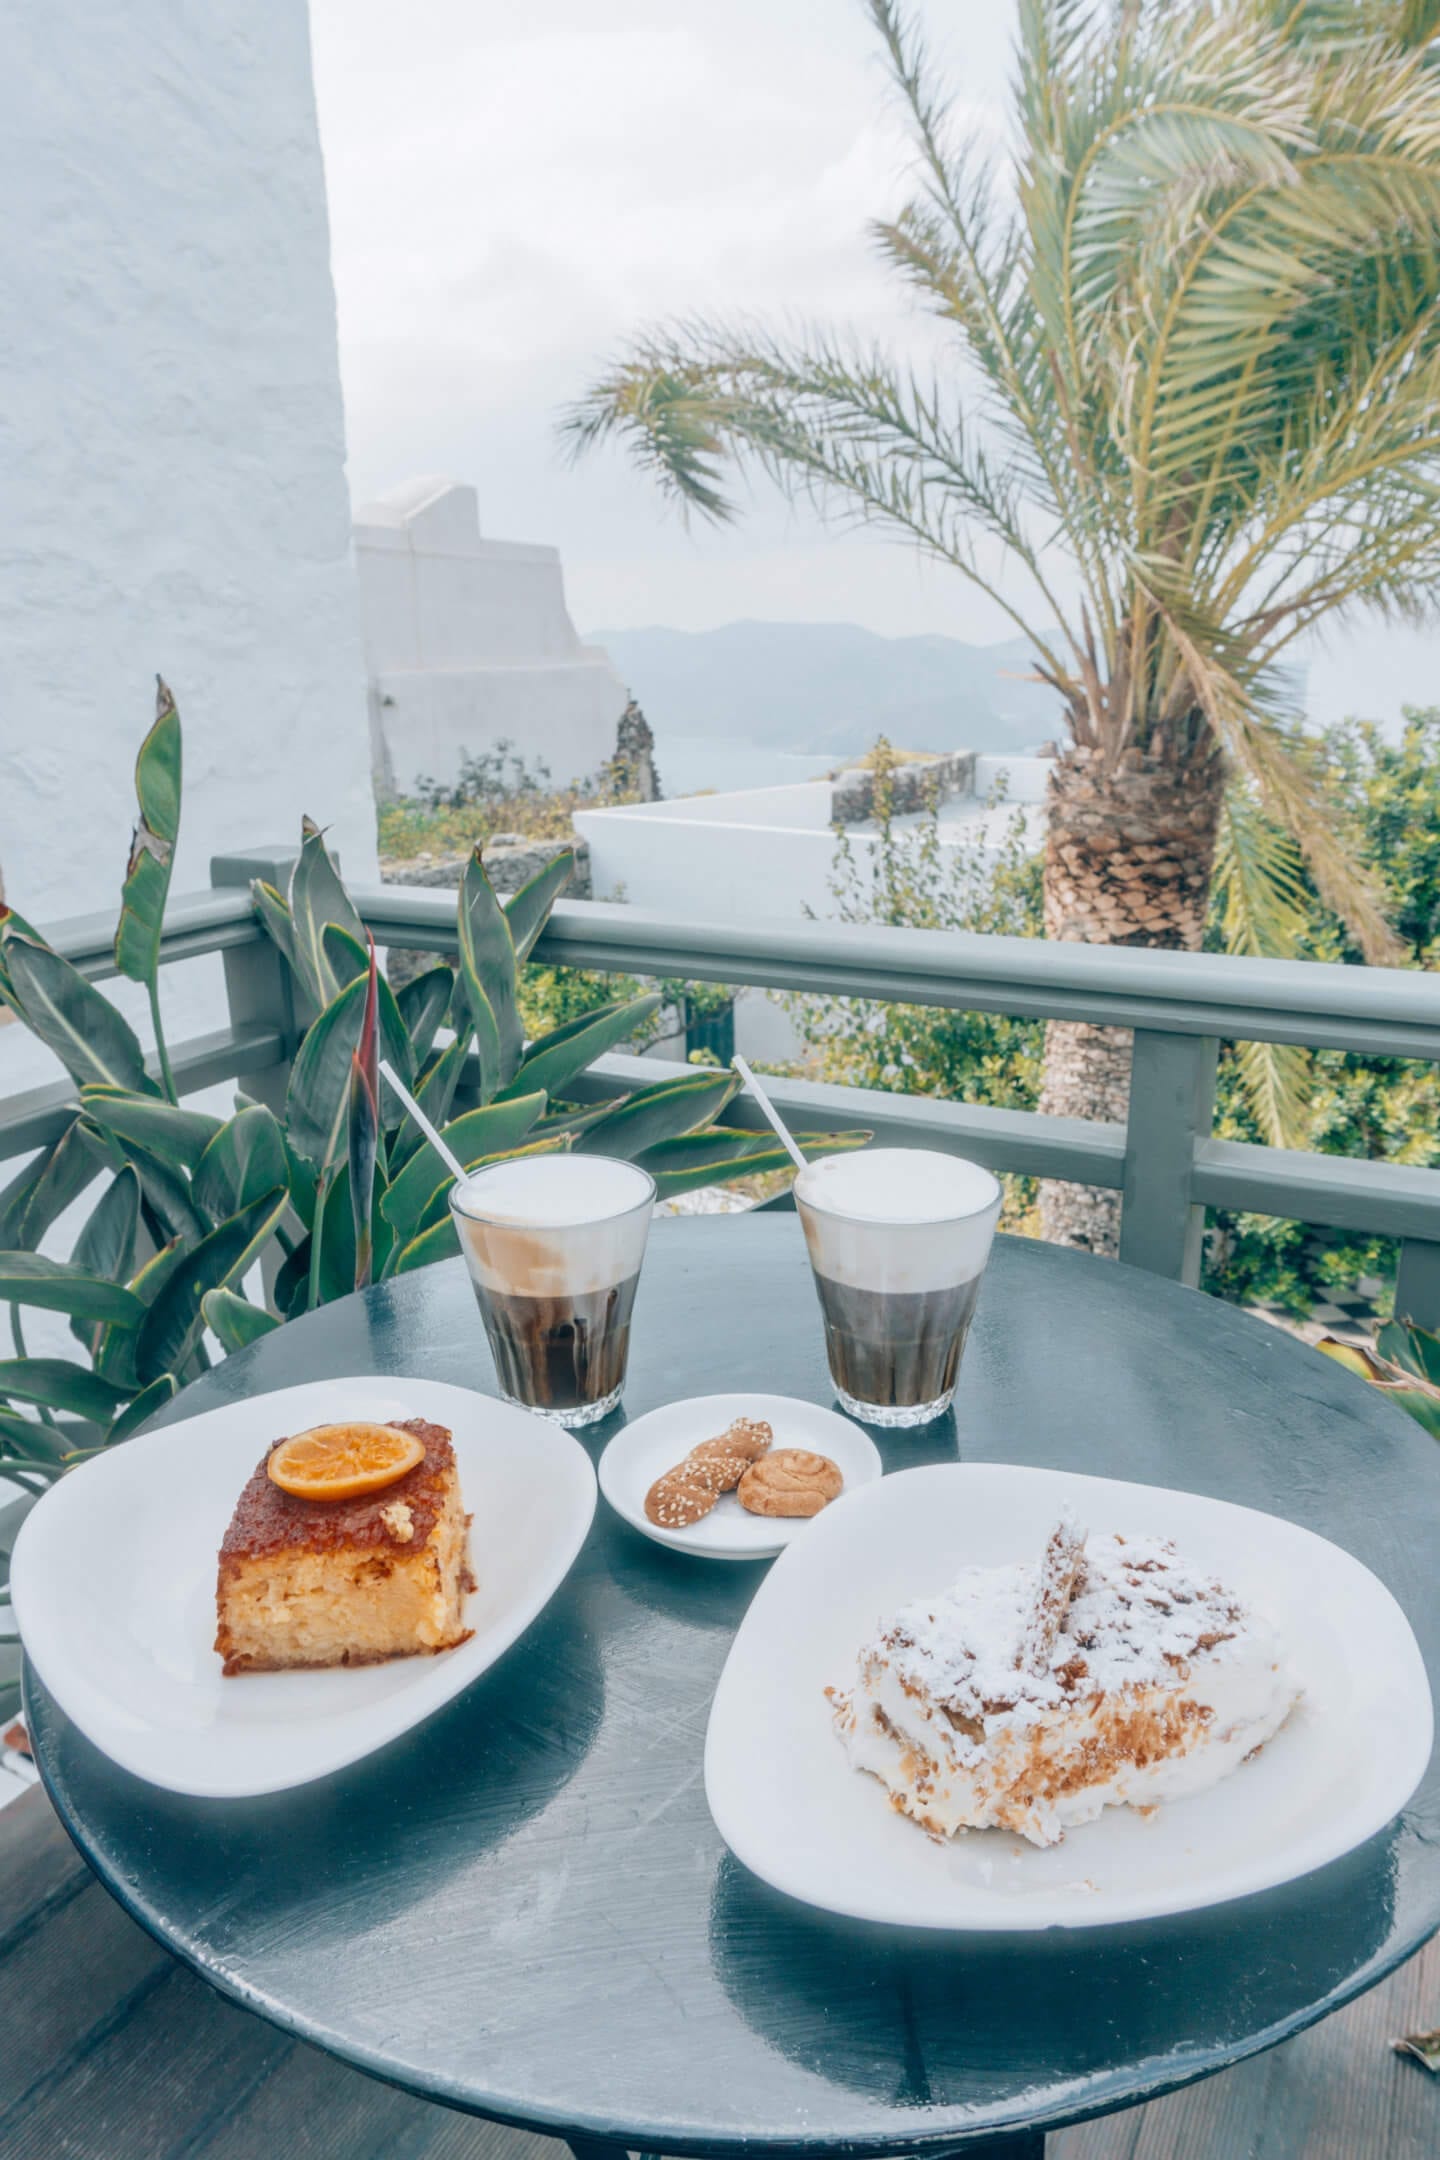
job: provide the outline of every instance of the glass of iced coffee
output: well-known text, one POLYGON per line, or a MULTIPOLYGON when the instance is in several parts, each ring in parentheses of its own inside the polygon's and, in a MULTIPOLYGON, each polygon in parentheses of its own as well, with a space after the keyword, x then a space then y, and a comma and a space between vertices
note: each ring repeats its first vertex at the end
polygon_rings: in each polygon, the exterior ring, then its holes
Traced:
POLYGON ((632 1309, 656 1194, 655 1181, 643 1170, 618 1158, 557 1153, 517 1158, 479 1170, 451 1188, 450 1205, 505 1398, 572 1429, 596 1423, 619 1403, 626 1374, 632 1309))
POLYGON ((831 1379, 840 1405, 853 1416, 882 1427, 918 1427, 949 1408, 1001 1205, 1001 1188, 991 1173, 966 1159, 930 1150, 869 1149, 808 1163, 795 1180, 794 1195, 806 1237, 823 1318, 831 1379))

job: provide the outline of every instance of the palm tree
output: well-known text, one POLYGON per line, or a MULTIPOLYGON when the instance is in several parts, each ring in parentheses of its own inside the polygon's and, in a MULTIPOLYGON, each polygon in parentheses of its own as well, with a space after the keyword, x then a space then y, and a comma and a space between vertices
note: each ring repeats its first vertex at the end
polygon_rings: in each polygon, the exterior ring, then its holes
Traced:
MULTIPOLYGON (((1282 655, 1321 619, 1361 608, 1407 617, 1426 610, 1440 575, 1440 0, 1021 0, 1012 172, 997 176, 977 141, 953 142, 925 48, 896 0, 866 0, 915 137, 918 191, 901 214, 872 228, 883 257, 955 336, 956 367, 928 378, 833 334, 784 335, 692 321, 641 336, 566 417, 574 452, 614 434, 684 509, 729 519, 724 466, 747 460, 825 513, 861 517, 936 556, 997 603, 1030 642, 1036 674, 1059 693, 1070 735, 1050 778, 1044 914, 1051 938, 1193 949, 1201 938, 1219 845, 1225 851, 1227 919, 1241 949, 1284 948, 1297 844, 1313 881, 1374 961, 1396 951, 1378 903, 1353 863, 1288 700, 1282 655)), ((1049 1029, 1044 1107, 1057 1114, 1124 1117, 1128 1098, 1129 1038, 1108 1030, 1058 1023, 1049 1029)), ((1047 1233, 1104 1250, 1114 1245, 1114 1199, 1062 1186, 1047 1193, 1047 1233)), ((1295 1101, 1294 1071, 1266 1059, 1268 1118, 1281 1129, 1295 1101)))

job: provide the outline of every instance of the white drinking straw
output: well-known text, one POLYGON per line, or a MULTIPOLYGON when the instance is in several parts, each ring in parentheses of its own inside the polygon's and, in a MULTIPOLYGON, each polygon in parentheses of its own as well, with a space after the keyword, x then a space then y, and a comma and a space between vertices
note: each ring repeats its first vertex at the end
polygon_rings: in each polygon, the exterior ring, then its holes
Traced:
POLYGON ((398 1078, 390 1064, 382 1058, 379 1062, 379 1071, 394 1092, 407 1107, 411 1115, 432 1146, 459 1182, 464 1182, 467 1176, 465 1169, 411 1093, 398 1078))
POLYGON ((806 1159, 779 1115, 768 1095, 755 1076, 745 1059, 737 1054, 732 1059, 733 1070, 737 1071, 767 1120, 799 1168, 803 1170, 806 1166, 806 1159))

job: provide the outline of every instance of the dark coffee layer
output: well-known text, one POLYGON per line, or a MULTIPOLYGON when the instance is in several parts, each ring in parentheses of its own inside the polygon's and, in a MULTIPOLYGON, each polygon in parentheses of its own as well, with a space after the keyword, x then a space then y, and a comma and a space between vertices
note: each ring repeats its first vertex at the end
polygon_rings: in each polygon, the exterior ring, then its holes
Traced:
POLYGON ((815 1280, 824 1320, 830 1372, 838 1387, 860 1403, 898 1408, 913 1407, 934 1401, 953 1388, 980 1287, 979 1275, 955 1286, 916 1293, 885 1293, 840 1283, 816 1273, 815 1280))
POLYGON ((514 1296, 491 1289, 476 1293, 503 1391, 513 1399, 538 1408, 560 1411, 579 1409, 602 1400, 622 1384, 626 1367, 631 1316, 639 1272, 619 1284, 582 1294, 551 1297, 514 1296))

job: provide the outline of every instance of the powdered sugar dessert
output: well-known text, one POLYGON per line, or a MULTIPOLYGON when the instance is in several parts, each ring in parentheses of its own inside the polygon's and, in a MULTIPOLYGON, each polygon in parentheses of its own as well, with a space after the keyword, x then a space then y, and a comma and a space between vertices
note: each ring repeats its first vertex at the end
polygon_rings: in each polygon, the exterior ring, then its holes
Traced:
POLYGON ((894 1806, 939 1839, 969 1828, 1001 1827, 1047 1847, 1114 1804, 1143 1809, 1211 1787, 1262 1747, 1282 1726, 1300 1694, 1270 1623, 1159 1538, 1106 1536, 1089 1539, 1066 1519, 1053 1532, 1040 1563, 967 1569, 943 1595, 906 1604, 860 1649, 854 1688, 830 1691, 837 1727, 853 1766, 882 1780, 894 1806))

